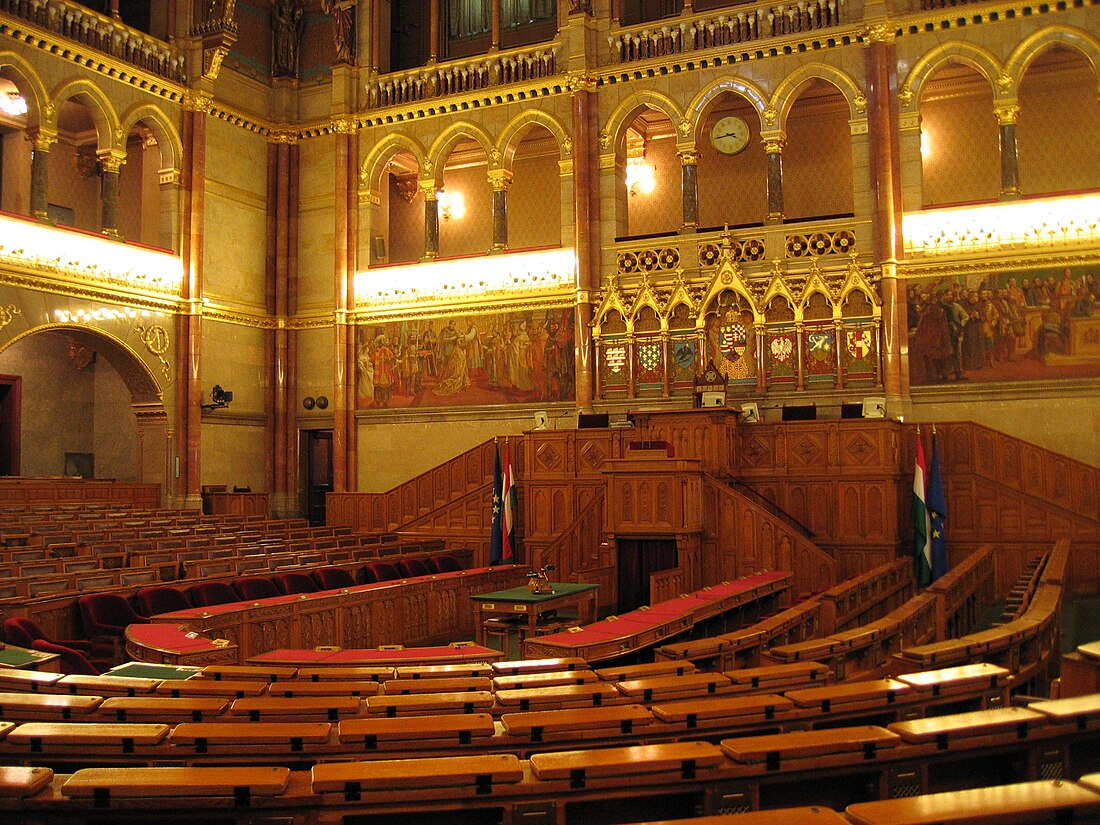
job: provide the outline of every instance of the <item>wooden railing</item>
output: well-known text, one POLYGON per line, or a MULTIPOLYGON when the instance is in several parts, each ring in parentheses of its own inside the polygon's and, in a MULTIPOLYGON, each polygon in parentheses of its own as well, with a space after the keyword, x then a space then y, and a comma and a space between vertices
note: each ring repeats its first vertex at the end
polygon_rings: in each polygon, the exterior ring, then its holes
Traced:
POLYGON ((657 572, 650 575, 649 604, 657 604, 674 598, 686 591, 684 584, 684 571, 680 566, 666 570, 657 572))
POLYGON ((837 575, 837 562, 811 541, 767 510, 711 476, 707 476, 704 491, 705 500, 704 509, 708 536, 714 536, 715 552, 705 552, 706 558, 714 558, 720 554, 719 563, 727 567, 716 575, 707 569, 703 577, 708 581, 749 575, 758 570, 788 570, 793 573, 796 593, 815 593, 833 585, 837 575))
POLYGON ((927 588, 926 592, 934 593, 937 597, 937 611, 936 622, 937 638, 941 640, 955 638, 968 632, 979 620, 985 608, 995 601, 995 565, 992 544, 981 547, 927 588))
MULTIPOLYGON (((330 493, 327 497, 327 523, 331 525, 346 525, 361 533, 393 532, 417 521, 422 517, 461 498, 492 481, 495 456, 494 440, 488 440, 406 482, 382 493, 330 493)), ((514 469, 519 478, 522 473, 522 436, 513 436, 512 456, 514 469)))

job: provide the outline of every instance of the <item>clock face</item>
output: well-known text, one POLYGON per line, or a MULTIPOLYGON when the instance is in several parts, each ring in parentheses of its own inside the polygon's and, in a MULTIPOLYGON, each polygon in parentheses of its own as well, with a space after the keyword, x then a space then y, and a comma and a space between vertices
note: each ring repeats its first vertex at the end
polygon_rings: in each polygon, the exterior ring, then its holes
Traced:
POLYGON ((711 142, 718 151, 724 154, 735 154, 741 151, 747 146, 750 134, 748 125, 743 119, 733 116, 726 116, 716 122, 711 131, 711 142))

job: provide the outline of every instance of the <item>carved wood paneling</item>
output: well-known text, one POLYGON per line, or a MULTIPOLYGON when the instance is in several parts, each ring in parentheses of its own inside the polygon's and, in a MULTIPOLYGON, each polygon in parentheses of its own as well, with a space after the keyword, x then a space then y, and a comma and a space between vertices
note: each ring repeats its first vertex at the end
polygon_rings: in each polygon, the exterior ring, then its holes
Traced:
POLYGON ((98 503, 106 502, 143 509, 153 509, 161 506, 160 485, 99 480, 21 478, 0 478, 0 499, 5 506, 98 503))

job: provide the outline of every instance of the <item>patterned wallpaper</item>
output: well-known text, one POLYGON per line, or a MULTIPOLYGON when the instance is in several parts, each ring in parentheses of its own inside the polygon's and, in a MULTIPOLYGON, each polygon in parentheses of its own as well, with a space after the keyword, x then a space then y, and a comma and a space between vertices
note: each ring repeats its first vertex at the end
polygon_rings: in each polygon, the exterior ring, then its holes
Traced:
POLYGON ((514 168, 514 177, 508 191, 508 244, 511 249, 558 245, 561 241, 561 190, 557 156, 542 155, 537 157, 517 158, 514 168))
POLYGON ((923 203, 929 205, 996 199, 1000 191, 999 139, 997 122, 993 114, 992 91, 975 72, 968 70, 947 90, 930 89, 920 103, 923 152, 923 203))

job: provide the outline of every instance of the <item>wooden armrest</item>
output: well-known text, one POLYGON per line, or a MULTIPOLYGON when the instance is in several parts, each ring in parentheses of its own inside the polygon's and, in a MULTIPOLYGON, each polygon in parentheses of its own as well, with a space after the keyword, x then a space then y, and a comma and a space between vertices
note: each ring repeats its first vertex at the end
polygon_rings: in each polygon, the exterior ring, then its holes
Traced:
POLYGON ((897 680, 906 683, 916 690, 929 692, 935 696, 970 690, 976 685, 984 682, 992 689, 999 689, 1007 686, 1012 678, 1012 673, 1008 669, 987 663, 978 663, 898 675, 897 680))
POLYGON ((467 691, 469 692, 447 693, 413 694, 396 696, 382 695, 368 697, 364 700, 368 713, 389 716, 430 713, 473 713, 479 710, 487 710, 494 704, 493 694, 486 691, 467 691))
POLYGON ((911 693, 912 689, 908 684, 891 679, 882 679, 857 682, 847 682, 815 688, 788 690, 784 695, 801 707, 814 708, 826 713, 834 709, 842 708, 846 709, 853 705, 889 705, 911 693))
POLYGON ((248 717, 250 721, 259 721, 264 718, 295 717, 323 717, 330 721, 338 721, 341 717, 358 715, 362 704, 360 698, 355 696, 317 696, 297 697, 261 696, 240 698, 234 701, 229 709, 231 715, 248 717))
POLYGON ((403 679, 422 679, 472 677, 491 677, 494 672, 493 664, 485 662, 472 662, 468 663, 457 663, 445 665, 412 665, 400 666, 396 668, 396 678, 403 679))
POLYGON ((310 681, 295 680, 269 684, 267 692, 268 696, 298 697, 303 696, 356 696, 360 697, 376 695, 381 691, 382 683, 370 681, 310 681))
POLYGON ((546 734, 564 733, 579 734, 590 732, 602 735, 632 734, 638 729, 654 724, 653 716, 646 708, 632 703, 604 708, 585 708, 508 713, 502 714, 501 721, 506 733, 515 736, 530 737, 538 741, 546 734))
POLYGON ((102 746, 116 746, 123 752, 129 751, 136 745, 157 745, 169 735, 170 726, 165 724, 95 723, 73 723, 33 722, 23 724, 9 734, 6 742, 30 746, 35 752, 59 748, 68 750, 73 747, 102 746))
POLYGON ((17 669, 8 669, 0 668, 0 691, 33 692, 41 691, 55 684, 64 678, 64 674, 17 669))
POLYGON ((901 740, 898 734, 877 726, 854 726, 842 728, 775 734, 722 740, 720 744, 723 752, 735 761, 743 764, 766 763, 769 770, 778 770, 782 761, 855 754, 861 760, 872 759, 879 749, 895 747, 901 740))
POLYGON ((491 665, 495 675, 511 675, 555 671, 582 669, 588 669, 589 665, 586 660, 580 657, 557 657, 559 658, 538 659, 496 662, 491 665))
POLYGON ((23 719, 49 717, 67 719, 92 713, 103 701, 103 697, 93 696, 76 696, 64 694, 26 693, 0 693, 0 717, 6 717, 10 719, 23 719))
POLYGON ((675 675, 679 676, 696 672, 696 666, 690 661, 659 661, 656 662, 625 666, 596 669, 595 672, 600 679, 611 682, 619 682, 651 676, 664 675, 675 675))
POLYGON ((722 674, 697 672, 681 676, 667 675, 646 677, 617 683, 616 688, 620 693, 648 704, 655 700, 672 699, 691 696, 703 696, 716 695, 730 689, 731 680, 722 674))
POLYGON ((1100 693, 1056 700, 1032 702, 1026 707, 1042 714, 1055 722, 1063 724, 1075 724, 1080 731, 1100 725, 1100 693))
POLYGON ((169 742, 174 745, 193 745, 201 749, 211 745, 227 746, 268 745, 290 746, 290 750, 301 749, 295 746, 301 743, 320 743, 328 741, 332 725, 327 722, 276 722, 270 723, 210 722, 206 723, 183 723, 175 726, 169 735, 169 742))
POLYGON ((401 695, 435 693, 450 693, 472 691, 491 691, 492 683, 488 677, 476 677, 397 678, 383 682, 382 689, 386 695, 401 695))
POLYGON ((887 725, 888 729, 901 736, 905 741, 917 744, 935 741, 940 748, 946 748, 951 740, 994 735, 1008 732, 1021 739, 1026 738, 1029 730, 1043 722, 1047 717, 1037 711, 1024 708, 1008 707, 904 721, 887 725))
POLYGON ((257 696, 265 692, 267 688, 267 683, 259 680, 237 680, 188 679, 184 680, 164 680, 157 689, 158 694, 176 697, 201 695, 234 697, 257 696))
POLYGON ((26 798, 34 795, 49 785, 52 781, 54 774, 52 769, 41 767, 10 767, 0 767, 0 799, 26 798))
POLYGON ((756 694, 749 696, 727 696, 654 704, 650 709, 654 717, 668 723, 684 724, 688 729, 733 724, 754 724, 772 722, 794 709, 794 702, 782 696, 767 694, 756 694))
POLYGON ((471 744, 475 738, 483 740, 493 736, 495 732, 493 716, 483 713, 470 713, 414 717, 386 718, 365 718, 341 721, 337 736, 342 743, 364 743, 368 750, 376 748, 379 742, 403 742, 423 740, 428 743, 443 741, 460 744, 471 744))
POLYGON ((312 769, 312 788, 315 793, 338 793, 351 800, 373 792, 391 792, 395 790, 448 788, 454 791, 463 788, 479 795, 491 793, 494 785, 519 783, 523 778, 522 764, 515 755, 478 755, 402 760, 383 760, 353 763, 328 763, 315 765, 312 769))
POLYGON ((298 670, 298 681, 322 682, 327 681, 348 681, 379 682, 394 678, 395 671, 393 667, 351 666, 348 667, 335 666, 331 667, 303 667, 298 670))
POLYGON ((498 706, 511 707, 521 711, 536 708, 541 705, 576 706, 601 706, 618 702, 624 704, 627 700, 613 686, 603 682, 587 684, 497 691, 495 695, 498 706))
POLYGON ((134 677, 114 676, 106 674, 101 676, 81 675, 67 675, 49 689, 49 690, 76 694, 106 696, 133 696, 152 693, 161 684, 161 680, 134 677))
POLYGON ((495 690, 504 690, 584 684, 599 681, 599 676, 591 670, 579 670, 551 671, 537 673, 502 675, 493 678, 492 683, 495 690))
POLYGON ((218 680, 258 680, 268 682, 275 682, 295 678, 298 672, 298 668, 273 666, 269 667, 244 665, 207 665, 195 678, 218 680))
POLYGON ((98 709, 97 714, 100 718, 108 717, 118 722, 133 721, 155 721, 168 723, 189 722, 199 722, 222 715, 229 708, 229 700, 219 697, 181 697, 140 696, 136 697, 112 697, 105 699, 98 709))
POLYGON ((695 778, 699 770, 718 767, 723 758, 718 748, 707 742, 682 742, 664 744, 533 754, 529 760, 534 776, 543 781, 568 779, 571 788, 582 788, 591 779, 617 779, 629 775, 664 773, 678 773, 684 778, 695 778))

